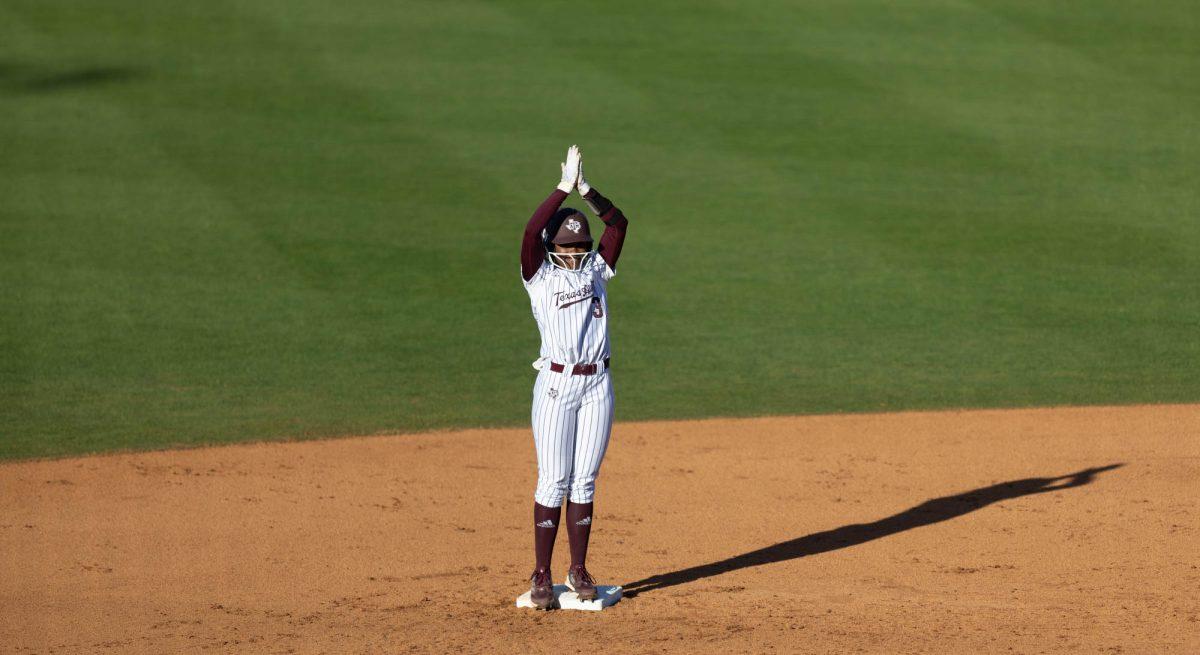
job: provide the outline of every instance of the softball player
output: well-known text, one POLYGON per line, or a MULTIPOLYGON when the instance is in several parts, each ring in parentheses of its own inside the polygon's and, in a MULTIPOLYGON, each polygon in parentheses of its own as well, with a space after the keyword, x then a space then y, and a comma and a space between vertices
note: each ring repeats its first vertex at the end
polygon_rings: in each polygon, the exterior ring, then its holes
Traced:
POLYGON ((555 191, 536 209, 525 228, 521 253, 522 276, 541 337, 540 355, 533 365, 539 372, 533 389, 532 426, 538 465, 538 479, 534 499, 534 538, 536 566, 531 578, 531 599, 537 608, 548 609, 554 602, 550 569, 552 552, 564 502, 571 557, 566 584, 584 600, 596 598, 595 582, 584 565, 592 522, 595 481, 609 440, 613 411, 608 332, 607 283, 613 276, 628 224, 622 212, 584 180, 580 150, 572 145, 561 167, 561 180, 555 191), (590 209, 606 226, 595 251, 586 218, 579 210, 559 207, 573 188, 577 189, 590 209))

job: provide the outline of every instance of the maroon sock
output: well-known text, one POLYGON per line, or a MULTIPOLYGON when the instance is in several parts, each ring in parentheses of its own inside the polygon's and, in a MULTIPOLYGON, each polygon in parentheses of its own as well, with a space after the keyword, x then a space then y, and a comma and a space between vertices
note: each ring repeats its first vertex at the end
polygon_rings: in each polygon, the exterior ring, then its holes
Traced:
POLYGON ((593 513, 593 502, 579 504, 568 502, 566 512, 567 530, 570 544, 572 567, 585 565, 593 513))
POLYGON ((534 502, 534 539, 536 562, 536 568, 549 570, 561 512, 561 507, 547 507, 534 502))

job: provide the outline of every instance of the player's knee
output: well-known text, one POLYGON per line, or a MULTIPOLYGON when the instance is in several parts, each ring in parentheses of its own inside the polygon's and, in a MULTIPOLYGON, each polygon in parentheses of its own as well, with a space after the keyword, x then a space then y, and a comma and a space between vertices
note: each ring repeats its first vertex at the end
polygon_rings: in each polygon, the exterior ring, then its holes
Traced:
POLYGON ((535 502, 540 505, 553 508, 562 506, 566 497, 564 493, 554 490, 548 490, 538 489, 535 493, 534 498, 535 502))
POLYGON ((571 502, 576 503, 587 503, 592 502, 595 490, 595 478, 585 478, 571 481, 569 492, 571 502))
POLYGON ((566 492, 570 487, 570 480, 569 476, 565 474, 561 475, 550 474, 539 472, 538 481, 539 488, 552 488, 566 492))
POLYGON ((567 476, 558 477, 539 473, 539 477, 535 497, 539 504, 549 507, 556 507, 561 505, 563 500, 569 492, 570 488, 569 480, 567 476))

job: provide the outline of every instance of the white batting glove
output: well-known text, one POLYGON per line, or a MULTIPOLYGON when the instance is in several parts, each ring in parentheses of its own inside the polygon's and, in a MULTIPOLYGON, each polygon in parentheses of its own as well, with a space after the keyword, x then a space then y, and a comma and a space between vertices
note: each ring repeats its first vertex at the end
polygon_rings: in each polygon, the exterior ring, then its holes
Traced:
POLYGON ((579 162, 577 184, 578 191, 581 196, 585 196, 591 189, 590 185, 585 181, 582 166, 582 154, 579 152, 579 162))
POLYGON ((565 193, 569 193, 576 187, 580 172, 580 154, 576 145, 572 145, 568 150, 567 154, 566 161, 561 164, 562 175, 560 183, 557 188, 565 193))

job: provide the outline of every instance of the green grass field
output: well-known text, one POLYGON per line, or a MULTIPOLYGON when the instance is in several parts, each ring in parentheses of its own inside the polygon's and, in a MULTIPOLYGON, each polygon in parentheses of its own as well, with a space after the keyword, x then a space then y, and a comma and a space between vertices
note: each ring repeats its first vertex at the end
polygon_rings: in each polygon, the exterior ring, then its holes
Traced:
POLYGON ((589 179, 627 211, 632 227, 611 297, 618 420, 923 408, 1200 401, 1200 14, 1193 0, 1125 1, 703 2, 239 2, 7 0, 0 5, 0 459, 257 439, 526 423, 538 337, 517 272, 523 221, 554 185, 565 146, 580 143, 589 179))

